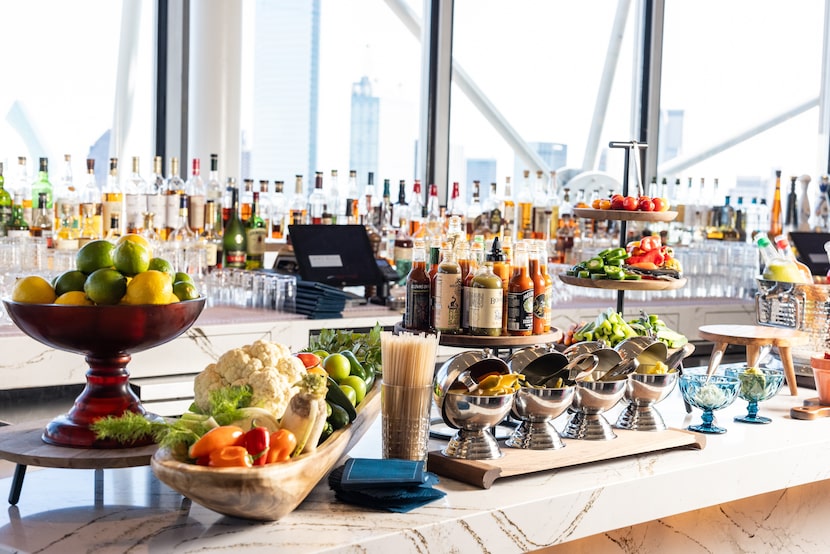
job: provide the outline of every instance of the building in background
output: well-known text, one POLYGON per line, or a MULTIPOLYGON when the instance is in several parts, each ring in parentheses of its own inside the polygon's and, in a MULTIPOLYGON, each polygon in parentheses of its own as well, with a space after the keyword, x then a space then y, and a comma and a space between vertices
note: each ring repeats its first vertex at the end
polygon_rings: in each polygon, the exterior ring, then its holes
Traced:
POLYGON ((250 174, 242 176, 248 178, 290 181, 293 175, 304 174, 306 184, 313 182, 312 176, 316 168, 318 117, 320 25, 320 0, 298 0, 290 2, 273 2, 258 0, 256 4, 254 60, 253 122, 249 146, 251 150, 250 174))
POLYGON ((350 140, 349 168, 357 172, 359 182, 365 182, 369 172, 378 173, 379 114, 380 110, 380 99, 372 95, 372 87, 368 77, 364 75, 359 82, 353 83, 351 98, 350 140))
POLYGON ((469 203, 472 198, 472 183, 477 179, 480 183, 480 198, 483 200, 489 196, 490 183, 497 182, 497 172, 496 159, 492 158, 486 158, 484 159, 467 159, 466 164, 466 187, 467 195, 466 202, 469 203))
MULTIPOLYGON (((540 157, 548 166, 552 170, 556 170, 567 165, 567 155, 568 149, 567 144, 548 142, 528 142, 528 146, 535 150, 540 157)), ((529 169, 524 161, 516 155, 514 158, 514 167, 513 176, 514 180, 519 179, 525 169, 529 169)))

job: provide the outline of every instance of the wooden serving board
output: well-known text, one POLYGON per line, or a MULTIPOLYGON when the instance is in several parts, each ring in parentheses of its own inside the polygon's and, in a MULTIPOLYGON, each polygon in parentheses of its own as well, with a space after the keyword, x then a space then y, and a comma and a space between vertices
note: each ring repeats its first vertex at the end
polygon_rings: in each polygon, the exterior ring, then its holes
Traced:
POLYGON ((706 441, 704 435, 684 430, 670 429, 659 432, 649 432, 613 429, 618 438, 606 441, 563 439, 566 448, 555 450, 533 450, 512 448, 499 444, 504 457, 492 460, 467 460, 448 457, 437 450, 429 452, 427 466, 434 473, 486 489, 490 487, 496 479, 567 467, 639 454, 675 448, 703 449, 706 441))
POLYGON ((668 290, 672 290, 682 288, 687 282, 687 278, 624 280, 579 278, 563 274, 558 274, 559 279, 566 284, 589 288, 593 288, 615 290, 645 290, 649 291, 668 290))
POLYGON ((50 445, 42 441, 41 437, 49 419, 36 422, 0 427, 0 458, 20 465, 72 469, 98 469, 121 468, 149 465, 151 457, 157 449, 156 444, 134 448, 92 449, 50 445))
POLYGON ((634 221, 657 222, 667 222, 672 221, 677 217, 678 211, 649 212, 636 210, 632 211, 622 210, 605 210, 589 208, 574 208, 575 215, 579 217, 594 219, 634 221))

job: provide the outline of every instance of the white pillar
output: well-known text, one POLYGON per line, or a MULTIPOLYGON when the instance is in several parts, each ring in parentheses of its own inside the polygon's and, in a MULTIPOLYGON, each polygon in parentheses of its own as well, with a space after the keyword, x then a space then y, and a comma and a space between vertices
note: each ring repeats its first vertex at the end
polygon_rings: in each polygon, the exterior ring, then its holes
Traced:
POLYGON ((197 157, 202 160, 203 174, 209 169, 210 154, 215 153, 219 155, 219 169, 221 180, 231 176, 240 182, 241 162, 241 93, 242 13, 242 0, 201 0, 190 3, 190 47, 188 97, 188 153, 190 158, 197 157))

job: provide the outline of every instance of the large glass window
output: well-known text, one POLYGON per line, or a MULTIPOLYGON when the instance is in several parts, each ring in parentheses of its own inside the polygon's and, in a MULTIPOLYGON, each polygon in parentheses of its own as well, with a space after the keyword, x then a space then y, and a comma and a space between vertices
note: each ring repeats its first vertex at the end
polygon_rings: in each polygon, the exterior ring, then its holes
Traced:
MULTIPOLYGON (((416 141, 418 136, 421 52, 419 39, 409 31, 385 2, 378 0, 305 0, 294 2, 279 2, 247 0, 244 6, 243 34, 245 38, 242 92, 243 176, 255 179, 284 180, 287 188, 296 174, 311 175, 316 171, 324 171, 327 177, 334 168, 344 182, 350 169, 356 169, 360 184, 366 183, 367 172, 374 172, 376 184, 387 178, 395 182, 413 177, 416 141)), ((420 12, 420 2, 412 1, 409 7, 417 16, 420 12)))
POLYGON ((821 75, 823 26, 825 2, 820 0, 785 3, 769 0, 704 1, 691 3, 671 0, 666 2, 661 103, 661 123, 658 174, 672 182, 679 177, 684 190, 692 179, 692 193, 680 199, 692 203, 723 203, 725 194, 731 194, 733 206, 740 195, 747 204, 754 198, 771 198, 774 170, 781 169, 786 188, 791 176, 811 175, 810 195, 815 199, 819 177, 825 170, 819 166, 819 149, 827 149, 827 144, 819 144, 819 114, 818 103, 821 75), (718 192, 714 194, 714 178, 718 180, 718 192), (705 189, 699 190, 703 178, 705 189))
MULTIPOLYGON (((37 168, 37 157, 48 157, 54 184, 62 172, 64 154, 70 154, 76 179, 84 175, 84 158, 93 157, 99 160, 98 173, 102 181, 106 174, 105 158, 141 156, 144 173, 149 173, 153 154, 154 60, 154 3, 137 1, 85 0, 74 2, 55 0, 29 0, 25 2, 4 2, 0 4, 0 21, 4 22, 0 63, 5 77, 0 88, 0 161, 5 161, 5 176, 12 189, 19 155, 27 157, 29 177, 37 168)), ((125 164, 121 167, 128 172, 131 166, 125 164)))

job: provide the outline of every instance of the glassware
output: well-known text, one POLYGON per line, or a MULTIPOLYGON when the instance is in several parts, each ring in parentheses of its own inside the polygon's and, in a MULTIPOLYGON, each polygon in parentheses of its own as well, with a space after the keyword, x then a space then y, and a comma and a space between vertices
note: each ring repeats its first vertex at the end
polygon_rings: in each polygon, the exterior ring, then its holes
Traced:
POLYGON ((714 411, 731 405, 737 396, 740 389, 740 383, 739 378, 721 375, 692 374, 688 373, 681 375, 679 385, 682 396, 688 403, 697 408, 703 410, 702 419, 702 424, 688 426, 687 430, 710 434, 725 434, 726 429, 715 425, 714 411))
POLYGON ((741 416, 736 416, 733 420, 746 423, 768 424, 772 421, 770 418, 758 415, 758 403, 774 396, 780 388, 784 380, 784 373, 778 370, 760 369, 751 372, 748 368, 737 369, 730 368, 725 371, 727 376, 736 377, 740 382, 740 387, 738 395, 741 399, 748 401, 748 414, 741 416))

